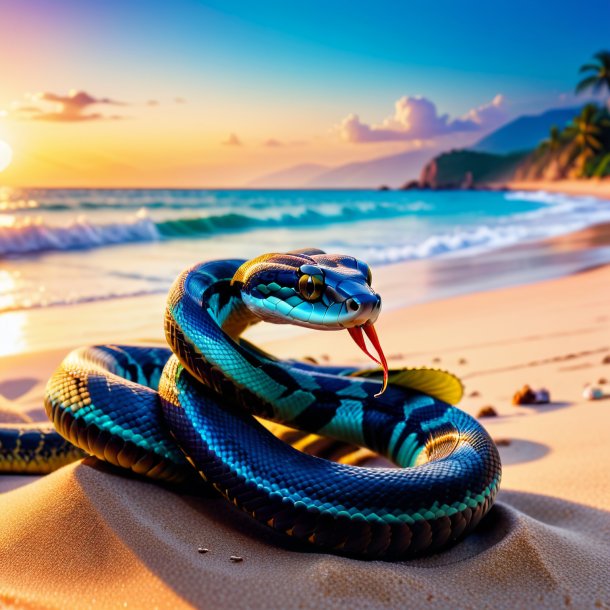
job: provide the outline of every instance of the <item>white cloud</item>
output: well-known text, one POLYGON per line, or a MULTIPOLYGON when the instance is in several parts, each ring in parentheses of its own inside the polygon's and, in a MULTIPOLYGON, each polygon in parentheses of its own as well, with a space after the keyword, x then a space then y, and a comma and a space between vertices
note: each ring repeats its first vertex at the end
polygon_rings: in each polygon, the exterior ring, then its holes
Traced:
POLYGON ((396 101, 394 114, 386 119, 379 125, 369 125, 362 122, 356 114, 351 114, 344 119, 339 126, 340 136, 346 141, 359 143, 367 142, 423 140, 458 132, 475 131, 494 128, 505 120, 504 99, 502 95, 497 95, 492 101, 471 110, 463 117, 452 119, 447 114, 439 115, 435 104, 429 99, 419 96, 413 97, 405 96, 396 101))

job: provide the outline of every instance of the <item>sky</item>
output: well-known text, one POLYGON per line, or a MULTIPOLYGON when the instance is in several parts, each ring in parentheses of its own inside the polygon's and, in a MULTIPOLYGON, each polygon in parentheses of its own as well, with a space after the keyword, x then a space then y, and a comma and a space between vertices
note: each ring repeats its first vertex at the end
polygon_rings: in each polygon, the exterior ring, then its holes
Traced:
POLYGON ((583 0, 577 4, 561 0, 475 2, 450 0, 366 1, 164 1, 1 0, 0 11, 0 168, 7 144, 13 159, 0 175, 0 185, 51 186, 237 187, 263 174, 304 162, 333 166, 421 147, 465 146, 514 117, 578 103, 572 94, 580 66, 598 50, 610 47, 610 1, 583 0))

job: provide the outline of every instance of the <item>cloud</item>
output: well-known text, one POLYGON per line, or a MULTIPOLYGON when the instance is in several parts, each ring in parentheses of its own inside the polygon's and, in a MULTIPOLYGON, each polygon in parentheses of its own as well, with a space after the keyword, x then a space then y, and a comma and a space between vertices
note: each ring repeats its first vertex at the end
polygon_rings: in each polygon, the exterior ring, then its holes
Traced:
POLYGON ((184 98, 180 97, 175 97, 174 100, 175 103, 178 104, 185 104, 186 102, 186 100, 184 98))
POLYGON ((280 141, 274 138, 268 138, 263 144, 263 146, 267 147, 274 148, 282 147, 284 144, 280 141))
POLYGON ((97 98, 81 90, 72 90, 66 95, 60 95, 50 92, 43 92, 30 96, 30 103, 26 105, 16 105, 15 113, 21 118, 40 121, 69 122, 76 122, 100 120, 115 120, 124 118, 118 114, 107 115, 97 112, 86 112, 89 107, 101 105, 124 106, 124 103, 108 98, 97 98), (48 106, 53 106, 54 110, 48 110, 48 106))
POLYGON ((146 102, 146 105, 150 107, 155 107, 160 105, 158 104, 160 104, 158 100, 151 99, 146 102))
POLYGON ((306 146, 308 142, 303 140, 279 140, 275 138, 269 138, 262 142, 262 146, 270 148, 299 147, 306 146))
POLYGON ((447 114, 439 115, 435 104, 429 99, 419 96, 415 97, 405 96, 396 101, 394 114, 386 119, 379 125, 369 125, 361 121, 358 115, 352 113, 344 119, 339 126, 340 137, 349 142, 361 143, 366 142, 399 141, 422 140, 459 132, 476 131, 496 127, 506 118, 503 96, 497 95, 491 102, 471 110, 463 117, 452 119, 447 114))
POLYGON ((480 128, 492 128, 497 126, 507 119, 507 114, 505 108, 505 99, 503 95, 497 94, 492 101, 477 108, 471 110, 465 115, 464 119, 480 126, 480 128))
POLYGON ((230 133, 227 139, 221 143, 226 146, 242 146, 242 143, 238 136, 234 133, 230 133))

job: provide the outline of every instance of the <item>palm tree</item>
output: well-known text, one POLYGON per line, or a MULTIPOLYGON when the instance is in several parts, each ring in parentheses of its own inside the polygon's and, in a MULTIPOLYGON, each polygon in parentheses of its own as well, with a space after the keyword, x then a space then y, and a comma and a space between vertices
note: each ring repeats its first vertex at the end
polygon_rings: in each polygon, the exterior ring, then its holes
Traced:
POLYGON ((557 126, 553 125, 550 130, 548 138, 542 141, 541 145, 541 149, 545 152, 554 152, 560 148, 563 142, 562 133, 557 126))
POLYGON ((565 129, 565 135, 573 144, 572 153, 571 157, 580 159, 575 167, 576 175, 584 176, 586 173, 587 162, 599 152, 603 147, 599 137, 602 132, 602 127, 606 126, 607 120, 600 112, 599 108, 594 104, 587 104, 577 116, 572 120, 572 124, 565 129))
POLYGON ((602 92, 605 87, 610 94, 610 51, 600 51, 594 55, 595 62, 582 65, 579 71, 582 74, 588 74, 576 85, 576 93, 578 94, 590 89, 596 94, 602 92))
POLYGON ((601 149, 602 145, 598 137, 602 131, 600 123, 598 107, 593 104, 587 104, 577 116, 572 120, 572 124, 566 128, 565 133, 580 150, 581 154, 587 157, 591 156, 601 149))

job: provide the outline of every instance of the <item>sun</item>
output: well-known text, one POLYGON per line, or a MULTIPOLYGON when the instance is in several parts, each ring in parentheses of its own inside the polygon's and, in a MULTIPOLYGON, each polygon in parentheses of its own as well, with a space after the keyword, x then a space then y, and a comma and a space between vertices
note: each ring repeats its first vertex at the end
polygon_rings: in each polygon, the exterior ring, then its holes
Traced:
POLYGON ((4 141, 0 140, 0 173, 9 166, 12 160, 13 152, 9 144, 4 141))

